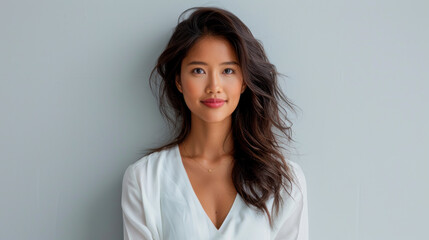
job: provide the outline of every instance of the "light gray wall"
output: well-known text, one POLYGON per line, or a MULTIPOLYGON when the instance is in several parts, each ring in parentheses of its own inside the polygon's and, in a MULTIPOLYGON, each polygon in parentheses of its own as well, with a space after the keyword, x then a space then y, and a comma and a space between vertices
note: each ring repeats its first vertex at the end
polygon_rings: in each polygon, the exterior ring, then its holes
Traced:
POLYGON ((427 1, 372 0, 350 1, 329 0, 325 1, 134 1, 42 1, 2 0, 0 4, 0 210, 0 239, 58 239, 65 240, 88 239, 122 239, 122 219, 120 205, 121 176, 127 166, 138 159, 145 148, 153 146, 168 135, 147 82, 149 72, 166 43, 179 14, 188 7, 200 5, 225 7, 239 16, 263 43, 270 59, 281 72, 289 76, 284 86, 286 93, 303 111, 294 119, 298 153, 292 158, 301 164, 307 176, 311 238, 323 240, 374 240, 425 239, 429 198, 428 182, 429 150, 428 66, 429 46, 429 5, 427 1))

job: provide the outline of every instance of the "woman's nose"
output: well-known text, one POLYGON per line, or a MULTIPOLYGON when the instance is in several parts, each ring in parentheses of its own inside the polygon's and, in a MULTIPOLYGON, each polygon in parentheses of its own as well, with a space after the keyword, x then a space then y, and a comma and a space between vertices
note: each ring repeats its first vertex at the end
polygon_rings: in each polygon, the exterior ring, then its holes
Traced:
POLYGON ((216 93, 221 92, 220 82, 220 78, 218 74, 214 73, 208 75, 208 82, 206 90, 207 93, 216 93))

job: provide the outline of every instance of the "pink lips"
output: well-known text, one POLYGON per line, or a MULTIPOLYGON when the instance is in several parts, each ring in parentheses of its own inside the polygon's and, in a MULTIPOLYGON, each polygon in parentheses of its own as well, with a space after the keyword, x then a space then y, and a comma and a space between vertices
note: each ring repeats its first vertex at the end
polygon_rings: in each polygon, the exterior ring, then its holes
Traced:
POLYGON ((203 101, 202 102, 202 103, 211 108, 217 108, 222 106, 226 101, 222 99, 212 98, 208 99, 207 99, 203 101))

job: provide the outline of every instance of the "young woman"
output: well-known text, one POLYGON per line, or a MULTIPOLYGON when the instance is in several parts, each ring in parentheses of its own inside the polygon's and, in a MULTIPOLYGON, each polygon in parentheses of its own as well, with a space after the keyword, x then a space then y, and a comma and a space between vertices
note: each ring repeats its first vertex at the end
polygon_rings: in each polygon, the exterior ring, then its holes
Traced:
POLYGON ((259 240, 269 239, 308 240, 308 220, 306 184, 303 172, 299 165, 286 159, 281 151, 280 137, 291 143, 291 130, 284 106, 293 110, 292 104, 281 91, 277 83, 277 73, 274 65, 269 62, 262 46, 253 36, 249 29, 233 14, 221 8, 190 8, 182 14, 192 11, 190 16, 179 22, 165 50, 160 56, 152 74, 157 73, 161 82, 158 86, 162 113, 172 122, 176 131, 171 142, 152 151, 141 159, 128 167, 123 178, 122 206, 125 240, 149 239, 204 240, 208 239, 259 240))

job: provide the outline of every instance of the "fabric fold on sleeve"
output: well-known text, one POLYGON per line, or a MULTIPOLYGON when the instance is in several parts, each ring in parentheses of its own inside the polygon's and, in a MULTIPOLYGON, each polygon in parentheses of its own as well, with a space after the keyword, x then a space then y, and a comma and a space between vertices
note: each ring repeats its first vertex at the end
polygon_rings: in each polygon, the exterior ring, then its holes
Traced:
POLYGON ((123 226, 124 240, 150 240, 154 239, 153 234, 147 224, 145 214, 147 214, 144 209, 142 199, 142 195, 141 186, 136 176, 134 166, 130 165, 125 172, 123 179, 122 187, 122 191, 121 204, 123 215, 123 226))

